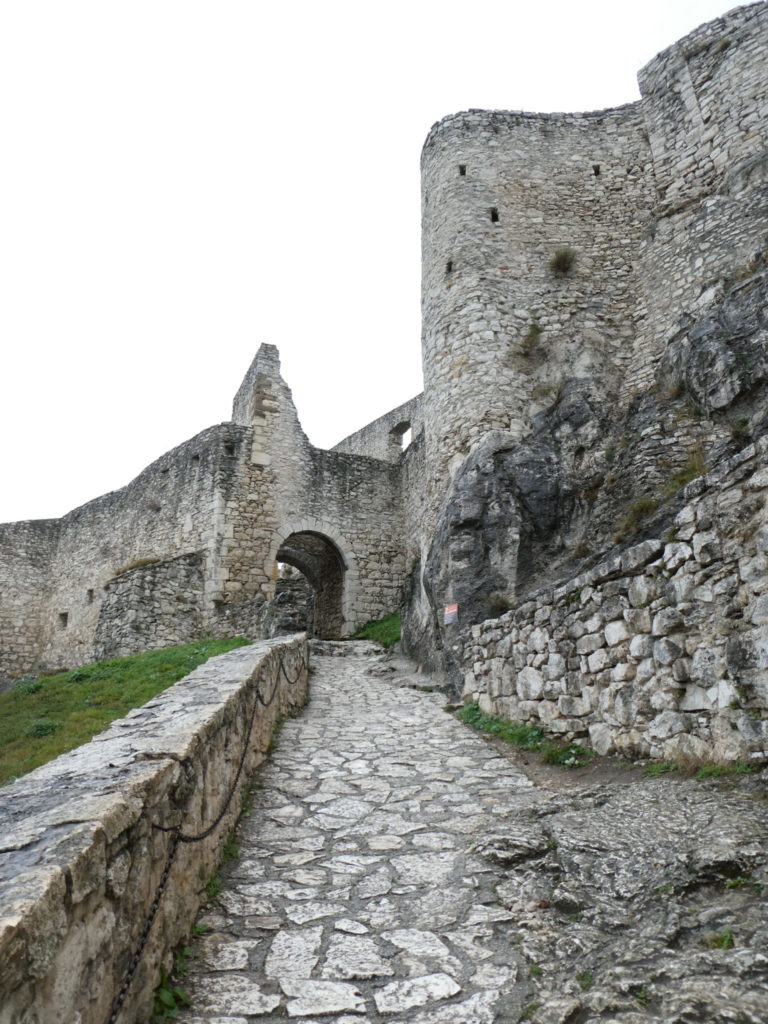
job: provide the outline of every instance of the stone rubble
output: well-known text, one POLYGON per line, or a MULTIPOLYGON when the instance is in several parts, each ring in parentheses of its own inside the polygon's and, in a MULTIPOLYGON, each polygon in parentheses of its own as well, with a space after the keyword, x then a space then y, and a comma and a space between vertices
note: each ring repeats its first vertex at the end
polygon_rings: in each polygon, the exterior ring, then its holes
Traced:
POLYGON ((768 959, 758 950, 768 936, 768 916, 757 888, 765 877, 768 812, 754 776, 735 782, 653 779, 551 792, 536 788, 515 760, 444 712, 444 697, 382 680, 382 658, 367 644, 325 645, 315 643, 311 702, 299 718, 286 721, 274 757, 258 777, 253 814, 241 825, 238 860, 222 867, 223 892, 199 918, 208 931, 193 947, 189 976, 179 982, 193 1002, 178 1018, 186 1024, 275 1024, 288 1018, 311 1024, 508 1024, 527 1019, 542 1024, 639 1024, 650 1019, 676 1024, 698 1021, 759 1024, 768 1001, 768 959))

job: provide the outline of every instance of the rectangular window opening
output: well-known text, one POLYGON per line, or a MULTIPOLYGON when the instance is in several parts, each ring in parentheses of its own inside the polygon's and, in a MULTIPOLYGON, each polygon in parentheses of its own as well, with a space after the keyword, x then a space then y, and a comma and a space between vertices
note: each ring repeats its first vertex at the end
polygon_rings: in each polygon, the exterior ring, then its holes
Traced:
POLYGON ((466 165, 464 164, 459 164, 458 167, 460 176, 466 176, 466 165))
POLYGON ((498 208, 492 207, 490 210, 490 219, 492 223, 499 223, 499 217, 498 208))
POLYGON ((60 629, 66 629, 68 624, 68 612, 60 612, 58 616, 59 626, 60 629))
POLYGON ((451 273, 453 270, 453 262, 454 261, 450 260, 446 262, 446 273, 451 273))
POLYGON ((86 593, 86 599, 88 604, 92 604, 94 600, 95 594, 94 589, 88 589, 86 593))
POLYGON ((593 164, 592 167, 594 176, 599 176, 600 174, 601 169, 599 164, 593 164))

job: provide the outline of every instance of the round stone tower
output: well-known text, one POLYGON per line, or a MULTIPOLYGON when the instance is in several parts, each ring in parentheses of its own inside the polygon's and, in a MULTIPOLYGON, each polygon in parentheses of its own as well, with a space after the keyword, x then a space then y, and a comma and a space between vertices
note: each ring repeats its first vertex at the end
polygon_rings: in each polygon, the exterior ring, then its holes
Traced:
POLYGON ((426 445, 433 505, 452 474, 473 447, 489 430, 500 429, 522 438, 529 430, 533 414, 553 404, 565 379, 595 377, 610 391, 611 379, 633 335, 636 300, 632 280, 632 260, 648 206, 646 172, 651 156, 637 104, 595 113, 538 115, 503 111, 471 111, 451 116, 433 126, 422 153, 423 267, 423 353, 426 445))

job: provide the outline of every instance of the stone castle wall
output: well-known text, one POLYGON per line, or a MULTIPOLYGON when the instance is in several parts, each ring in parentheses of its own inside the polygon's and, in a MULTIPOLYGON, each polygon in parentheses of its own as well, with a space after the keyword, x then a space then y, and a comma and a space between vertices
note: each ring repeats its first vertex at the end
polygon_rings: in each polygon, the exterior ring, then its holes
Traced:
POLYGON ((405 445, 404 434, 410 429, 412 438, 416 438, 423 430, 423 415, 422 411, 423 395, 419 395, 368 424, 360 430, 350 435, 333 447, 332 451, 367 456, 390 462, 399 462, 405 445))
POLYGON ((470 111, 441 120, 429 133, 422 156, 423 230, 423 354, 425 385, 425 427, 433 490, 439 499, 451 473, 488 431, 501 428, 520 438, 530 430, 532 417, 547 406, 566 377, 591 377, 607 397, 613 393, 634 338, 637 288, 632 269, 650 200, 652 173, 651 157, 639 104, 594 113, 541 115, 503 111, 470 111), (559 273, 550 265, 559 250, 572 250, 575 261, 567 273, 559 273))
POLYGON ((547 732, 587 741, 595 750, 691 761, 768 757, 768 479, 768 438, 764 438, 687 487, 684 503, 666 537, 646 539, 561 586, 539 592, 517 608, 495 619, 473 626, 465 652, 465 699, 477 700, 486 711, 514 720, 538 723, 547 732))
POLYGON ((712 301, 711 289, 744 269, 765 248, 768 237, 768 151, 765 131, 768 103, 768 6, 757 4, 735 10, 704 25, 657 56, 640 72, 641 106, 653 159, 652 200, 639 254, 637 281, 641 289, 642 323, 636 337, 634 359, 624 383, 624 396, 652 381, 655 362, 689 316, 694 318, 712 301))

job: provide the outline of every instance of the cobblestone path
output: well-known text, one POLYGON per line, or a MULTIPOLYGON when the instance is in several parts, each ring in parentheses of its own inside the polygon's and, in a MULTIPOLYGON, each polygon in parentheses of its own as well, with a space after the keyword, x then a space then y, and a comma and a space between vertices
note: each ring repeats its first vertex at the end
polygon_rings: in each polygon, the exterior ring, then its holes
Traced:
POLYGON ((314 656, 310 703, 299 718, 285 722, 274 757, 261 773, 253 811, 241 829, 239 859, 225 868, 223 892, 200 918, 209 931, 196 943, 185 987, 194 1002, 179 1018, 189 1024, 238 1024, 286 1021, 286 1016, 306 1022, 444 1024, 488 1024, 518 1019, 530 990, 510 922, 512 916, 498 901, 494 892, 505 871, 473 852, 473 843, 493 828, 523 814, 535 791, 526 776, 485 741, 443 711, 443 696, 393 686, 365 672, 377 659, 368 645, 347 645, 351 656, 314 656))

